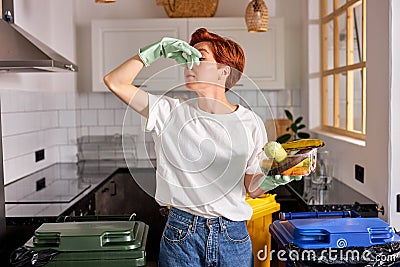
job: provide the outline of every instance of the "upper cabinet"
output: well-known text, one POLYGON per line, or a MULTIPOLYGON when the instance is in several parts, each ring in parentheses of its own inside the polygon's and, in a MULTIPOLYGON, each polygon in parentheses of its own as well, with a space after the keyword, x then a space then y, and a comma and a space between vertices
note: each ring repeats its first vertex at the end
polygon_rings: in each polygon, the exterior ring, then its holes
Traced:
POLYGON ((210 31, 231 39, 239 43, 244 50, 246 61, 243 78, 238 83, 236 87, 246 89, 256 89, 256 86, 262 89, 284 89, 285 85, 284 70, 284 39, 283 18, 270 18, 269 23, 269 30, 266 32, 248 33, 244 18, 202 18, 200 19, 192 19, 188 20, 188 33, 194 32, 197 28, 202 27, 206 28, 210 31))
MULTIPOLYGON (((187 27, 185 22, 179 19, 137 19, 133 20, 100 20, 92 21, 92 85, 93 91, 108 91, 103 81, 103 76, 131 57, 138 53, 139 48, 155 42, 165 36, 182 39, 186 39, 187 35, 187 27)), ((144 90, 165 90, 166 87, 173 86, 182 80, 182 68, 176 67, 172 67, 175 61, 169 60, 158 60, 148 67, 144 67, 134 81, 135 85, 141 85, 144 90)))
MULTIPOLYGON (((241 45, 245 52, 246 58, 246 64, 243 77, 235 87, 239 89, 254 89, 258 87, 262 89, 284 89, 284 63, 283 18, 271 18, 269 24, 269 31, 264 33, 248 33, 245 23, 244 18, 221 18, 181 19, 162 18, 158 19, 108 20, 98 20, 92 21, 92 85, 93 91, 103 92, 108 91, 103 81, 103 76, 129 58, 136 54, 139 48, 157 41, 164 37, 171 37, 189 41, 191 35, 197 28, 204 27, 211 31, 236 41, 241 45)), ((183 85, 183 69, 175 64, 171 59, 155 61, 151 66, 143 68, 134 81, 135 85, 141 85, 146 91, 165 91, 183 85)))

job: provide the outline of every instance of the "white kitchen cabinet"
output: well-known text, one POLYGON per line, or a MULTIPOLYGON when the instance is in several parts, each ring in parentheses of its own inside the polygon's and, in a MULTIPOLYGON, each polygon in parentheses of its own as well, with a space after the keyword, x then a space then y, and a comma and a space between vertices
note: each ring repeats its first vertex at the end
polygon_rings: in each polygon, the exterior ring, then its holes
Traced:
MULTIPOLYGON (((139 48, 157 41, 165 36, 182 39, 186 39, 187 33, 187 25, 186 21, 179 19, 134 19, 130 20, 98 20, 92 21, 92 85, 93 91, 101 92, 108 91, 103 81, 103 76, 129 58, 137 54, 139 48)), ((143 89, 151 91, 164 90, 177 84, 183 80, 182 68, 178 67, 172 67, 175 61, 169 60, 158 60, 148 67, 144 67, 135 80, 135 85, 143 85, 143 89)))
MULTIPOLYGON (((197 28, 204 27, 211 31, 236 41, 243 47, 246 57, 246 64, 243 77, 235 88, 240 89, 283 89, 285 84, 284 69, 284 40, 283 18, 270 18, 269 25, 269 31, 264 33, 248 33, 244 18, 184 18, 180 19, 162 18, 157 19, 108 20, 98 20, 92 21, 92 85, 93 91, 103 92, 108 91, 103 82, 103 76, 130 57, 136 54, 139 48, 159 40, 163 37, 167 36, 189 41, 191 35, 197 28)), ((144 90, 151 91, 165 91, 173 88, 183 83, 183 69, 175 64, 173 60, 159 60, 141 71, 135 80, 135 85, 142 85, 144 90)))
POLYGON ((269 28, 268 32, 248 33, 244 18, 200 18, 198 19, 190 19, 188 22, 188 31, 192 34, 198 27, 203 27, 222 36, 227 37, 239 43, 242 47, 245 53, 246 61, 243 78, 238 83, 237 88, 252 89, 256 88, 253 82, 261 89, 285 89, 284 64, 284 31, 283 18, 270 18, 269 23, 269 28))

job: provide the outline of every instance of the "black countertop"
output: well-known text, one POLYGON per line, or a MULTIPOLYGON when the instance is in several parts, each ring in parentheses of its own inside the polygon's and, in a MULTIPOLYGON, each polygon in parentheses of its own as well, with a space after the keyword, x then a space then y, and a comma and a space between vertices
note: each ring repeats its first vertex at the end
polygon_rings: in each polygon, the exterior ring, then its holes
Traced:
POLYGON ((307 205, 326 205, 337 204, 339 205, 352 204, 356 202, 366 204, 371 204, 375 202, 345 184, 337 179, 333 178, 331 183, 327 184, 316 184, 312 183, 310 177, 305 177, 300 181, 291 183, 287 186, 294 192, 296 192, 307 205))
POLYGON ((299 181, 295 181, 285 186, 296 198, 300 203, 310 211, 329 211, 352 210, 359 212, 364 217, 373 217, 378 216, 378 212, 384 212, 383 207, 378 207, 377 203, 358 192, 337 179, 333 178, 331 183, 327 184, 314 184, 309 177, 303 177, 303 179, 299 181))
MULTIPOLYGON (((5 186, 5 199, 6 217, 29 217, 58 216, 64 212, 101 185, 106 180, 116 172, 121 169, 127 169, 125 161, 97 161, 84 164, 70 163, 57 163, 18 180, 5 186), (45 185, 42 189, 36 190, 39 182, 39 187, 43 186, 43 178, 45 178, 45 185), (42 185, 40 183, 41 179, 42 185)), ((154 168, 154 161, 144 160, 138 160, 129 164, 129 168, 154 168)))

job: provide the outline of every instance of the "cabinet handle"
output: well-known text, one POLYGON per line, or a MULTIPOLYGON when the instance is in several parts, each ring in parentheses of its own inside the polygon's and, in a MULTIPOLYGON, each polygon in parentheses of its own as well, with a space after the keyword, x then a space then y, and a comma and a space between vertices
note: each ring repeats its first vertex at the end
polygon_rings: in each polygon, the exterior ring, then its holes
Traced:
POLYGON ((111 181, 111 184, 113 184, 113 193, 112 191, 111 196, 115 196, 117 193, 117 186, 115 181, 111 181))
POLYGON ((107 187, 105 188, 100 192, 104 193, 109 191, 109 188, 107 187))

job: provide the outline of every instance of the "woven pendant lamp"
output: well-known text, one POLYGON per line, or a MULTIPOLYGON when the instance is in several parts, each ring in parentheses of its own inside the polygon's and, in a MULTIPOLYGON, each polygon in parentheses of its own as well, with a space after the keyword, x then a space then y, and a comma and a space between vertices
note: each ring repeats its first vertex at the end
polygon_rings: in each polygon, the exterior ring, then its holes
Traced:
POLYGON ((95 3, 112 3, 116 2, 116 0, 95 0, 95 3))
POLYGON ((268 10, 267 6, 264 1, 265 0, 252 0, 248 5, 246 9, 245 19, 247 24, 248 32, 266 32, 268 29, 268 10))

